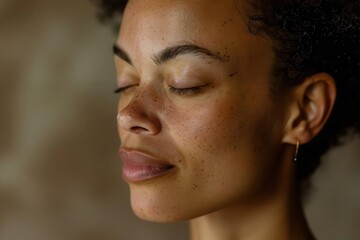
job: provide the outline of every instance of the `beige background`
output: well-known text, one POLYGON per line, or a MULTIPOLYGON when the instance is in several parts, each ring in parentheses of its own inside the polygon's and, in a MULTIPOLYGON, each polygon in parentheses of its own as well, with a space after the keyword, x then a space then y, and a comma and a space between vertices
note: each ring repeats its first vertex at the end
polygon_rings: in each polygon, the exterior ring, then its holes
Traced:
MULTIPOLYGON (((118 142, 115 121, 117 98, 111 91, 116 87, 111 47, 116 37, 110 28, 100 25, 95 18, 95 8, 87 1, 54 0, 40 1, 0 0, 0 187, 0 240, 86 240, 187 239, 186 224, 156 224, 140 221, 131 213, 127 186, 120 179, 120 165, 117 155, 118 142)), ((334 240, 351 240, 360 239, 360 141, 355 138, 342 147, 334 150, 324 158, 324 163, 314 177, 312 192, 306 200, 306 207, 310 222, 319 239, 334 240)))

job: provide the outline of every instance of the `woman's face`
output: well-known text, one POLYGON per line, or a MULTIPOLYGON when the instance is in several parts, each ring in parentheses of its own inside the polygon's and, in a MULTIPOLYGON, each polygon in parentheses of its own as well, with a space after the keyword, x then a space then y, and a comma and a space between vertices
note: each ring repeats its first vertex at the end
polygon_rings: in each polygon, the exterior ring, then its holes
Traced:
POLYGON ((282 164, 279 158, 285 120, 284 107, 281 100, 271 100, 270 95, 270 78, 274 56, 269 42, 260 36, 251 35, 247 29, 245 16, 239 12, 245 11, 244 6, 236 6, 233 0, 220 1, 216 0, 156 0, 150 1, 130 0, 124 14, 120 33, 116 44, 119 48, 115 57, 118 87, 127 87, 120 95, 118 111, 118 126, 121 143, 120 155, 124 162, 123 175, 130 187, 132 208, 139 217, 148 220, 165 222, 194 218, 236 204, 240 206, 263 200, 275 190, 282 164))

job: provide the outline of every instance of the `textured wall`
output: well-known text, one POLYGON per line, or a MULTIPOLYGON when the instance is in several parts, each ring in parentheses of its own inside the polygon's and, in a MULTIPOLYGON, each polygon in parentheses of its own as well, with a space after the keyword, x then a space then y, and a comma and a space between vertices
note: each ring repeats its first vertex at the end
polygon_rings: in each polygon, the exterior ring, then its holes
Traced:
MULTIPOLYGON (((115 84, 111 47, 115 39, 111 29, 97 23, 93 6, 87 0, 77 1, 33 0, 29 1, 11 0, 0 0, 0 174, 0 240, 50 240, 145 239, 154 240, 187 238, 186 224, 154 224, 140 221, 130 212, 127 186, 120 180, 120 165, 117 155, 118 141, 115 122, 117 96, 112 94, 115 84)), ((320 239, 334 240, 339 239, 360 239, 360 179, 360 140, 355 140, 325 157, 325 163, 315 176, 312 192, 307 201, 307 210, 311 224, 320 239)))

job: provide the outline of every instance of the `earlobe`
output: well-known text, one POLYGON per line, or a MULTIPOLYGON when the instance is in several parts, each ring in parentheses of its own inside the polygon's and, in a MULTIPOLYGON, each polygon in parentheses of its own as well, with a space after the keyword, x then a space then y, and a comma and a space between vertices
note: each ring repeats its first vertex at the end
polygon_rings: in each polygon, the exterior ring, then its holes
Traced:
POLYGON ((309 142, 318 134, 325 124, 332 111, 336 98, 336 85, 332 76, 326 73, 319 73, 305 79, 302 84, 299 85, 294 88, 294 93, 291 98, 292 103, 289 108, 289 117, 286 126, 283 141, 285 143, 296 144, 297 140, 302 144, 309 142))

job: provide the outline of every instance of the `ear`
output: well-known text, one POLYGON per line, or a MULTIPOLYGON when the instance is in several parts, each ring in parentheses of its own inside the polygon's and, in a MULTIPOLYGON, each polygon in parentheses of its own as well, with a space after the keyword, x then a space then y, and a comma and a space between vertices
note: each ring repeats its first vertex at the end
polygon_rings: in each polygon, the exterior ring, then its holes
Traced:
POLYGON ((299 141, 302 145, 310 141, 318 134, 325 124, 333 108, 336 98, 336 85, 332 76, 326 73, 319 73, 305 79, 302 84, 296 86, 292 92, 287 123, 286 123, 283 141, 284 143, 295 144, 299 141))

